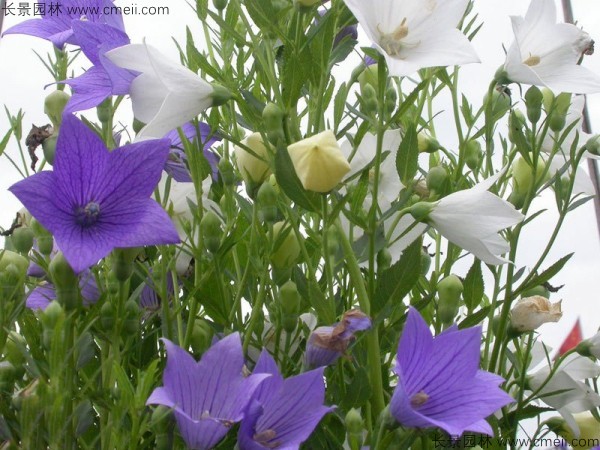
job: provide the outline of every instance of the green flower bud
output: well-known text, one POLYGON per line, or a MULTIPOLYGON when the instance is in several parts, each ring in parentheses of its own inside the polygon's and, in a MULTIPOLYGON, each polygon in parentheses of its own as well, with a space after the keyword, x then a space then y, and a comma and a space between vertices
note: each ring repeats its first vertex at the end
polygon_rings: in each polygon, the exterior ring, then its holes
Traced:
POLYGON ((512 169, 513 190, 524 196, 528 194, 534 183, 537 184, 541 182, 545 171, 545 162, 538 158, 536 169, 536 173, 534 178, 533 169, 523 157, 519 157, 513 164, 512 169))
POLYGON ((385 97, 385 111, 387 115, 391 115, 397 107, 397 102, 398 98, 396 90, 392 85, 386 90, 385 97))
POLYGON ((487 93, 486 94, 483 99, 483 104, 487 106, 488 102, 491 102, 491 107, 492 119, 497 121, 507 113, 511 107, 511 100, 510 91, 503 86, 498 86, 492 90, 491 100, 487 93))
POLYGON ((213 5, 217 10, 221 11, 225 9, 227 5, 227 0, 213 0, 213 5))
POLYGON ((483 157, 483 153, 481 145, 478 141, 474 140, 470 140, 465 143, 465 150, 464 159, 467 166, 473 171, 477 171, 482 161, 483 157))
POLYGON ((543 105, 546 112, 548 112, 551 110, 553 103, 555 99, 554 93, 551 90, 547 88, 543 88, 542 90, 543 100, 543 105))
POLYGON ((430 136, 423 132, 419 132, 417 136, 418 150, 421 153, 432 153, 439 150, 441 147, 438 141, 434 138, 430 136))
POLYGON ((295 283, 289 279, 280 289, 280 306, 282 322, 282 326, 286 332, 291 333, 295 330, 298 322, 298 314, 299 312, 301 299, 295 283))
POLYGON ((216 83, 212 83, 213 91, 211 95, 212 101, 212 106, 219 106, 224 104, 232 98, 231 92, 226 88, 216 83))
POLYGON ((54 128, 56 131, 60 127, 62 120, 62 115, 66 105, 70 98, 70 95, 65 92, 61 90, 56 90, 48 95, 45 99, 44 104, 44 113, 48 116, 51 121, 54 128))
POLYGON ((218 170, 222 181, 224 185, 229 186, 233 186, 235 183, 235 176, 233 166, 229 160, 223 157, 218 164, 218 170))
POLYGON ((270 102, 265 105, 262 113, 263 121, 268 140, 274 145, 276 146, 285 141, 285 135, 283 129, 283 125, 284 113, 278 105, 270 102))
POLYGON ((107 300, 102 306, 100 310, 100 324, 102 328, 105 332, 109 332, 113 330, 115 322, 116 312, 114 306, 107 300))
POLYGON ((536 86, 531 86, 527 91, 524 98, 527 110, 527 116, 531 123, 537 123, 541 116, 542 103, 544 98, 543 94, 540 89, 536 86))
POLYGON ((33 231, 28 227, 19 227, 14 230, 12 235, 12 239, 15 250, 24 255, 28 254, 33 246, 34 236, 33 231))
POLYGON ((25 356, 23 353, 27 346, 27 344, 23 336, 14 331, 11 331, 5 343, 4 353, 6 360, 10 362, 14 367, 15 369, 23 366, 26 360, 25 356))
POLYGON ((49 231, 44 228, 34 217, 31 221, 30 226, 37 240, 38 247, 39 253, 45 256, 49 256, 53 249, 54 244, 52 236, 49 231))
POLYGON ((112 99, 108 98, 105 100, 96 107, 97 115, 98 118, 101 123, 106 124, 111 120, 112 112, 112 99))
POLYGON ((549 299, 551 294, 547 287, 543 285, 538 285, 521 293, 521 297, 524 298, 539 296, 549 299))
POLYGON ((387 248, 383 248, 378 252, 376 256, 377 266, 378 270, 384 270, 390 267, 392 262, 392 256, 390 252, 387 248))
POLYGON ((440 166, 436 166, 431 168, 428 173, 426 178, 427 186, 430 192, 439 194, 445 192, 447 189, 449 177, 447 171, 444 167, 440 166))
POLYGON ((345 422, 347 434, 347 438, 350 450, 361 450, 364 440, 364 427, 363 420, 360 413, 357 409, 353 408, 348 411, 345 417, 345 422))
POLYGON ((41 314, 40 318, 42 325, 45 329, 50 331, 54 330, 57 324, 62 322, 65 318, 65 313, 63 308, 57 300, 53 300, 46 308, 41 314))
POLYGON ((287 269, 294 265, 300 256, 301 250, 300 244, 294 231, 289 226, 285 226, 284 222, 278 222, 273 225, 274 249, 271 255, 271 262, 273 266, 278 269, 287 269))
POLYGON ((338 252, 340 247, 339 242, 338 230, 333 224, 327 230, 326 240, 327 240, 326 247, 327 245, 326 251, 330 258, 335 258, 338 252))
POLYGON ((494 79, 498 85, 506 85, 512 83, 512 81, 508 76, 508 74, 504 68, 504 66, 500 66, 495 73, 494 78, 494 79))
POLYGON ((591 154, 596 156, 600 156, 600 135, 595 135, 588 139, 588 140, 585 145, 585 150, 586 150, 591 154))
POLYGON ((118 248, 113 251, 113 255, 114 257, 112 267, 112 271, 117 281, 124 282, 130 278, 133 272, 134 262, 138 255, 140 254, 141 248, 137 247, 133 247, 129 248, 118 248))
POLYGON ((378 108, 378 104, 377 93, 371 84, 365 84, 361 91, 361 99, 360 97, 361 111, 366 115, 376 115, 378 108))
POLYGON ((203 354, 211 345, 214 334, 214 330, 206 320, 200 318, 196 318, 194 322, 192 332, 190 344, 193 351, 198 354, 203 354))
POLYGON ((420 222, 426 222, 429 216, 430 212, 434 209, 435 205, 431 203, 427 202, 418 202, 411 206, 409 211, 412 216, 416 220, 420 222))
POLYGON ((80 303, 78 278, 62 253, 59 251, 49 264, 49 271, 52 281, 56 288, 57 299, 67 311, 73 309, 80 303))
POLYGON ((551 111, 549 115, 549 126, 551 130, 555 132, 559 132, 565 127, 566 123, 566 119, 567 113, 571 103, 571 94, 567 93, 562 93, 555 97, 551 111))
POLYGON ((212 253, 216 253, 219 249, 221 244, 221 239, 223 232, 221 226, 221 221, 217 215, 212 211, 207 211, 204 215, 200 223, 200 230, 202 234, 205 247, 212 253))
POLYGON ((56 131, 51 135, 43 140, 42 144, 43 154, 44 152, 44 157, 49 164, 53 165, 55 157, 56 148, 58 136, 58 132, 56 131))
POLYGON ((464 289, 462 282, 456 275, 450 275, 439 281, 437 286, 439 302, 438 305, 438 312, 441 322, 446 325, 452 324, 458 312, 462 293, 464 289))
POLYGON ((137 302, 133 299, 129 299, 124 306, 124 311, 125 319, 123 322, 122 332, 126 336, 134 335, 138 333, 140 322, 140 309, 137 302))
POLYGON ((259 218, 265 222, 272 223, 276 221, 278 216, 277 201, 277 192, 271 183, 268 181, 263 182, 257 193, 257 200, 259 207, 259 218))
POLYGON ((17 253, 13 252, 9 250, 0 251, 0 273, 4 272, 10 267, 11 275, 16 275, 17 279, 23 279, 26 275, 29 265, 29 261, 23 256, 17 253))
POLYGON ((373 89, 377 92, 378 88, 378 66, 375 64, 365 68, 358 76, 358 80, 360 85, 361 92, 364 96, 364 90, 366 85, 371 85, 373 89))

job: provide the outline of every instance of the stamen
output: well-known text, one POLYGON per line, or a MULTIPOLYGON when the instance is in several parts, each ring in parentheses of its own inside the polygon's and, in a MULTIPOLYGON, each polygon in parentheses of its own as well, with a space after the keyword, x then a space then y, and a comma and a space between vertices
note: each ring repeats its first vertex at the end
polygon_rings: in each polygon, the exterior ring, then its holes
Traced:
POLYGON ((538 65, 541 61, 541 58, 537 56, 531 55, 528 58, 523 61, 523 64, 530 66, 530 67, 538 65))
POLYGON ((414 407, 418 407, 423 405, 424 404, 428 401, 429 397, 425 392, 421 391, 413 396, 410 401, 412 406, 414 407))
POLYGON ((269 442, 276 438, 277 434, 275 430, 269 429, 264 431, 257 433, 253 436, 253 440, 260 444, 264 447, 272 449, 279 447, 281 445, 281 441, 269 442))
POLYGON ((75 212, 76 222, 83 227, 87 227, 92 225, 96 223, 100 214, 100 205, 96 202, 93 201, 88 203, 85 207, 78 207, 75 212))

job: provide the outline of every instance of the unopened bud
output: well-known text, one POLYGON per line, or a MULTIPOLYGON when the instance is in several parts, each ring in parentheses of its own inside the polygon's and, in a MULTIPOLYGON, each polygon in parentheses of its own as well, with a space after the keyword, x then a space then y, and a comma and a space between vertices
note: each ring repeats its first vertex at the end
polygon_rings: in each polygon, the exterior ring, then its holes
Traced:
POLYGON ((49 164, 52 165, 54 164, 55 155, 58 136, 58 132, 56 130, 53 134, 43 140, 42 144, 43 154, 44 152, 44 157, 49 164))
POLYGON ((190 343, 192 350, 196 353, 201 354, 205 352, 211 345, 214 334, 214 330, 206 320, 200 318, 196 318, 193 324, 192 333, 190 343))
POLYGON ((113 111, 112 110, 112 102, 111 98, 108 98, 102 102, 96 107, 97 117, 101 123, 106 124, 111 120, 113 111))
POLYGON ((54 330, 56 325, 61 322, 65 319, 65 313, 63 308, 57 300, 53 300, 44 310, 41 314, 40 320, 44 328, 45 329, 50 331, 54 330))
POLYGON ((588 139, 588 140, 585 145, 585 149, 591 154, 596 156, 600 156, 600 135, 595 135, 588 139))
POLYGON ((428 173, 426 178, 427 186, 430 192, 439 194, 445 192, 447 188, 449 178, 447 170, 441 166, 437 166, 431 168, 428 173))
POLYGON ((523 129, 526 122, 525 117, 520 110, 513 110, 510 115, 508 124, 509 128, 508 136, 510 141, 514 143, 516 142, 516 136, 523 133, 523 129))
POLYGON ((0 273, 4 272, 10 267, 10 271, 12 275, 16 275, 17 279, 21 279, 25 277, 27 270, 29 266, 29 261, 23 256, 19 254, 9 250, 2 250, 0 253, 0 273))
POLYGON ((221 221, 214 211, 207 211, 204 215, 200 223, 200 230, 202 234, 205 247, 212 253, 216 253, 220 248, 223 231, 221 227, 221 221))
POLYGON ((218 171, 222 181, 224 185, 229 186, 233 186, 235 183, 235 176, 233 166, 229 160, 223 157, 218 164, 218 171))
POLYGON ((44 113, 48 116, 52 123, 54 129, 57 130, 61 125, 62 119, 62 115, 66 105, 70 99, 70 95, 65 92, 61 90, 56 90, 48 95, 45 99, 44 104, 44 113))
POLYGON ((438 307, 438 312, 441 322, 446 325, 452 324, 458 312, 460 305, 461 296, 464 289, 462 282, 456 275, 450 275, 439 281, 437 287, 439 300, 438 307))
POLYGON ((227 0, 213 0, 213 5, 217 10, 221 11, 225 9, 227 5, 227 0))
POLYGON ((536 86, 531 86, 525 94, 525 101, 527 112, 527 116, 531 123, 537 123, 541 116, 541 112, 543 100, 544 99, 543 94, 540 89, 536 86))
POLYGON ((259 207, 259 216, 262 221, 272 223, 276 221, 278 216, 277 201, 277 193, 271 183, 268 181, 263 182, 257 193, 257 200, 259 207))
POLYGON ((285 141, 285 135, 283 129, 283 125, 284 113, 278 105, 270 102, 265 105, 262 113, 263 121, 267 137, 272 144, 276 146, 285 141))
POLYGON ((358 76, 358 80, 360 85, 361 93, 363 93, 366 85, 371 85, 373 89, 377 92, 378 86, 378 66, 375 64, 364 68, 358 76))
POLYGON ((432 153, 440 149, 441 147, 438 141, 434 138, 430 136, 423 132, 419 132, 417 136, 418 151, 422 153, 432 153))
POLYGON ((294 265, 300 256, 301 248, 295 233, 289 226, 285 226, 284 222, 278 222, 273 225, 274 246, 274 250, 271 256, 271 262, 274 267, 280 269, 285 269, 294 265))
POLYGON ((377 254, 376 260, 377 262, 377 266, 378 270, 384 270, 390 267, 392 262, 392 257, 391 252, 386 248, 382 248, 377 254))
POLYGON ((555 97, 551 111, 549 115, 548 121, 550 129, 555 132, 559 132, 565 127, 567 114, 571 103, 571 94, 567 93, 562 93, 555 97))
POLYGON ((28 254, 33 246, 34 236, 33 231, 28 227, 19 227, 14 230, 12 236, 12 240, 15 250, 24 255, 28 254))
POLYGON ((484 97, 483 102, 487 109, 488 102, 491 102, 491 106, 492 120, 498 120, 506 114, 509 110, 511 106, 511 100, 510 91, 503 86, 497 86, 492 92, 491 99, 487 93, 484 97))
POLYGON ((100 310, 100 324, 102 328, 105 332, 109 332, 113 330, 115 322, 116 312, 114 307, 110 301, 106 301, 102 306, 100 310))
POLYGON ((62 253, 63 252, 58 252, 49 264, 49 272, 52 282, 55 286, 57 295, 57 299, 66 310, 74 309, 79 302, 79 289, 78 278, 70 265, 62 253))
POLYGON ((470 140, 465 143, 465 153, 464 158, 466 164, 472 171, 476 171, 480 166, 483 156, 481 145, 478 141, 474 140, 470 140))
POLYGON ((298 322, 298 315, 300 307, 300 295, 294 282, 289 280, 280 287, 280 303, 282 326, 286 332, 291 333, 295 330, 298 322))
POLYGON ((371 84, 365 84, 361 91, 361 111, 366 115, 373 115, 377 113, 378 108, 378 104, 377 93, 371 84))
POLYGON ((261 133, 253 133, 240 142, 245 146, 249 148, 254 154, 241 147, 235 146, 234 148, 238 169, 246 184, 253 184, 257 185, 263 182, 271 173, 268 162, 270 158, 269 152, 262 139, 261 133))
POLYGON ((348 411, 345 417, 345 422, 347 434, 347 438, 350 450, 360 450, 362 447, 364 439, 364 427, 363 420, 360 413, 357 409, 353 408, 348 411))

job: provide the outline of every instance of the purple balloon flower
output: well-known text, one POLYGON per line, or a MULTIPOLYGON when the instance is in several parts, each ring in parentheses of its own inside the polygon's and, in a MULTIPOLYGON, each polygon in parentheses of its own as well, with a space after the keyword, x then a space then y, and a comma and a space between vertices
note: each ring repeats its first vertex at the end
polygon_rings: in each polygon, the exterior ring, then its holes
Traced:
POLYGON ((366 330, 371 327, 371 319, 359 310, 351 310, 344 313, 342 320, 338 323, 331 326, 325 326, 316 328, 310 335, 307 345, 305 357, 305 362, 308 367, 312 368, 330 365, 334 363, 340 356, 344 355, 356 332, 366 330))
POLYGON ((35 4, 40 12, 41 18, 29 19, 15 25, 4 32, 4 34, 23 34, 38 37, 52 42, 56 47, 61 48, 67 43, 79 45, 77 38, 73 36, 73 31, 72 27, 73 21, 85 21, 103 23, 120 30, 124 30, 122 15, 116 11, 112 0, 63 0, 59 2, 55 0, 39 0, 35 4))
MULTIPOLYGON (((54 300, 56 300, 57 296, 55 287, 52 283, 44 282, 36 287, 27 298, 26 303, 26 307, 33 309, 38 309, 45 310, 48 305, 54 300)), ((83 305, 88 306, 97 302, 100 297, 100 293, 93 273, 87 269, 79 277, 79 286, 83 305)))
POLYGON ((190 448, 204 450, 213 448, 227 433, 232 426, 243 418, 244 411, 258 386, 269 375, 261 374, 245 377, 243 373, 244 359, 239 333, 234 333, 217 342, 207 351, 197 363, 189 353, 168 340, 163 338, 167 353, 167 362, 163 375, 163 386, 156 388, 147 400, 147 404, 160 404, 173 409, 181 435, 190 448))
MULTIPOLYGON (((171 140, 171 152, 165 166, 165 170, 176 182, 192 182, 192 180, 186 163, 187 158, 183 149, 183 144, 178 129, 175 129, 166 134, 163 138, 171 140)), ((180 127, 186 138, 190 141, 197 137, 199 132, 199 137, 203 145, 203 153, 211 168, 213 181, 218 179, 218 169, 219 157, 209 148, 216 142, 220 141, 222 138, 213 132, 208 124, 202 123, 198 123, 198 128, 193 124, 189 122, 180 127)))
POLYGON ((504 381, 500 376, 479 369, 481 337, 482 332, 480 327, 474 327, 461 330, 454 326, 434 338, 425 321, 415 309, 411 308, 399 343, 395 372, 398 376, 398 383, 391 400, 390 411, 397 421, 404 426, 417 428, 440 427, 452 436, 459 436, 466 431, 494 435, 491 426, 486 422, 485 418, 514 400, 498 386, 504 381))
POLYGON ((240 426, 238 437, 239 450, 264 450, 277 448, 286 449, 297 449, 309 437, 324 415, 331 411, 335 408, 323 406, 325 391, 323 376, 324 368, 316 369, 287 379, 283 379, 274 360, 264 349, 254 370, 254 374, 268 374, 272 376, 263 381, 255 393, 252 401, 248 408, 240 426))
POLYGON ((75 272, 79 273, 97 262, 115 248, 178 243, 179 239, 176 229, 166 212, 151 196, 160 178, 169 150, 169 140, 151 140, 125 146, 109 152, 99 137, 79 120, 71 115, 64 115, 56 150, 56 157, 53 171, 44 171, 33 175, 13 185, 9 189, 42 225, 54 235, 56 243, 75 272))
POLYGON ((65 108, 65 112, 74 112, 89 109, 98 105, 112 95, 124 95, 129 93, 131 83, 137 74, 131 71, 118 67, 104 56, 106 52, 115 48, 129 44, 130 40, 125 32, 106 24, 83 21, 73 21, 72 28, 74 35, 82 51, 94 65, 81 76, 72 79, 61 81, 71 87, 73 94, 65 108))

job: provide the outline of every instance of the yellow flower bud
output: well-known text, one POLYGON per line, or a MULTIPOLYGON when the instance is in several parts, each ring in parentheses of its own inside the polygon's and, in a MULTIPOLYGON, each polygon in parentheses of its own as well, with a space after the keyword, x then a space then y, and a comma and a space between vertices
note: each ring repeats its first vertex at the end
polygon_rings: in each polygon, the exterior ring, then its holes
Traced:
POLYGON ((301 248, 295 233, 290 227, 284 226, 284 222, 278 222, 273 225, 273 234, 275 242, 275 247, 271 257, 271 261, 274 267, 280 269, 288 268, 295 264, 301 253, 301 248))
POLYGON ((255 156, 243 148, 236 146, 234 148, 238 168, 246 183, 250 183, 261 184, 271 173, 270 168, 267 162, 269 159, 269 153, 262 139, 260 133, 253 133, 240 142, 251 150, 257 155, 255 156))
POLYGON ((600 424, 592 414, 588 411, 572 415, 579 429, 579 435, 577 436, 569 427, 564 420, 556 418, 557 426, 552 427, 553 431, 565 438, 575 449, 589 449, 600 444, 600 424))
POLYGON ((552 304, 548 299, 541 296, 534 296, 521 299, 516 303, 511 312, 511 325, 513 329, 520 332, 533 331, 543 324, 549 322, 558 322, 562 316, 561 305, 561 301, 552 304))
POLYGON ((288 147, 289 154, 297 174, 304 188, 311 191, 324 193, 333 189, 351 169, 350 164, 342 153, 334 134, 332 131, 328 130, 295 143, 288 147))

